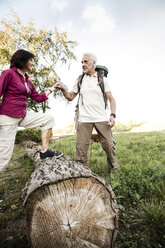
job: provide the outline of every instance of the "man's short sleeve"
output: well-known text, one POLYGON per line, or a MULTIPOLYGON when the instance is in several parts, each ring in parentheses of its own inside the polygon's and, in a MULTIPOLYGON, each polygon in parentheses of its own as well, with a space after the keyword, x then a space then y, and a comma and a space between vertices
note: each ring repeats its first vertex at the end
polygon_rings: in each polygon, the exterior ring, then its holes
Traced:
POLYGON ((104 88, 105 94, 107 92, 111 92, 110 87, 108 81, 108 80, 105 76, 104 79, 104 88))
POLYGON ((78 77, 74 85, 73 86, 72 90, 71 91, 77 94, 78 92, 78 77))

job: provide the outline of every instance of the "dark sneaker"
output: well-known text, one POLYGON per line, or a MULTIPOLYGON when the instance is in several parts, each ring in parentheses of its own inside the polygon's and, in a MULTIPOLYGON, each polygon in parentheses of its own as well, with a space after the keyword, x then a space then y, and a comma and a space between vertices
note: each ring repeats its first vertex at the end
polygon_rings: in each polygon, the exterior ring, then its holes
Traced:
POLYGON ((47 151, 43 153, 41 151, 40 154, 40 158, 43 159, 47 158, 48 157, 54 157, 58 158, 62 156, 64 154, 61 152, 55 152, 49 149, 47 149, 47 151))
POLYGON ((4 199, 1 195, 0 198, 0 203, 3 202, 4 199))
POLYGON ((54 156, 55 158, 59 158, 64 155, 63 154, 62 152, 54 152, 54 156))

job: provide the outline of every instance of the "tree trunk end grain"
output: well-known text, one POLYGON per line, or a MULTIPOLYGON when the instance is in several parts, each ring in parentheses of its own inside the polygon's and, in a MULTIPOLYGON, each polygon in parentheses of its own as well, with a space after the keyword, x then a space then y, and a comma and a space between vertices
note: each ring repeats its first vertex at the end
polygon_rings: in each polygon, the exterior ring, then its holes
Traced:
POLYGON ((41 161, 38 156, 38 150, 37 149, 27 149, 25 153, 35 161, 36 168, 25 188, 23 195, 27 221, 28 233, 33 248, 83 248, 87 247, 100 248, 114 248, 114 245, 118 229, 118 209, 111 186, 102 178, 95 174, 88 168, 79 163, 68 161, 64 158, 56 159, 54 158, 41 161))

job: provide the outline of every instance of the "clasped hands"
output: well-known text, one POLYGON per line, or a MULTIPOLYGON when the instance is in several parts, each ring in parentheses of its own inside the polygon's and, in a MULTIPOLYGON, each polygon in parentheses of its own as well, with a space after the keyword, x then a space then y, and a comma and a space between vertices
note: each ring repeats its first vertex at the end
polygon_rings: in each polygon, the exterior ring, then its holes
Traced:
POLYGON ((63 84, 57 83, 56 84, 52 86, 52 91, 56 91, 55 92, 59 90, 63 90, 62 91, 66 89, 61 85, 63 84))

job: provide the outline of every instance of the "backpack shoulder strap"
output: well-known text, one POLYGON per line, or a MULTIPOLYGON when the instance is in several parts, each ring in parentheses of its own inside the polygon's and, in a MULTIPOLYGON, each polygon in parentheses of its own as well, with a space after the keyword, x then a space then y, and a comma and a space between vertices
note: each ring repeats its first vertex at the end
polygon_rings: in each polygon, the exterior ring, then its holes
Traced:
POLYGON ((104 76, 103 72, 97 72, 98 82, 100 87, 103 94, 104 95, 105 94, 104 83, 104 76))
POLYGON ((75 123, 75 130, 77 130, 78 123, 79 113, 79 106, 80 92, 81 87, 83 78, 85 74, 84 73, 82 74, 78 77, 77 85, 78 91, 77 95, 78 93, 79 95, 76 107, 75 108, 75 119, 74 117, 75 123))
POLYGON ((107 97, 105 93, 104 80, 104 72, 102 71, 97 71, 98 81, 98 83, 101 89, 103 96, 105 104, 105 110, 107 106, 107 97))
POLYGON ((85 74, 84 72, 83 74, 81 74, 78 78, 77 86, 78 88, 78 94, 80 91, 81 87, 83 78, 85 74))

